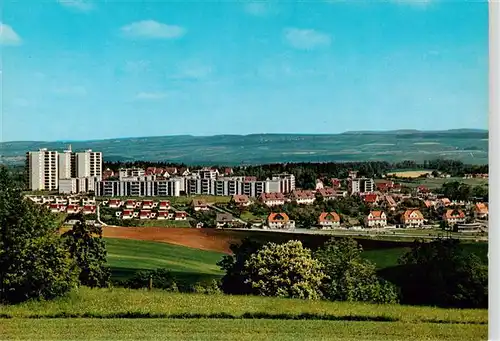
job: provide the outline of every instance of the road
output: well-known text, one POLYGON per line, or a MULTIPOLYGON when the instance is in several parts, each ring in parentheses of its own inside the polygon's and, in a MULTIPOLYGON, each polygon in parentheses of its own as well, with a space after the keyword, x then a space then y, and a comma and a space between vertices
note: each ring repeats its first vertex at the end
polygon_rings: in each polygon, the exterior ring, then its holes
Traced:
MULTIPOLYGON (((272 232, 306 234, 316 234, 321 235, 342 236, 367 237, 388 237, 395 238, 393 237, 416 239, 437 239, 438 234, 430 232, 431 235, 423 233, 402 232, 394 231, 393 230, 385 231, 347 230, 320 230, 298 229, 300 228, 289 230, 268 229, 254 228, 250 228, 249 231, 272 232)), ((464 240, 487 241, 488 237, 472 236, 465 233, 462 235, 454 235, 453 237, 464 240)), ((231 228, 231 230, 241 230, 243 229, 231 228)), ((442 236, 447 236, 444 232, 442 236)))
POLYGON ((99 211, 100 205, 103 203, 101 202, 97 202, 96 208, 97 218, 98 223, 99 223, 103 226, 107 226, 107 224, 101 221, 100 216, 100 209, 99 211))

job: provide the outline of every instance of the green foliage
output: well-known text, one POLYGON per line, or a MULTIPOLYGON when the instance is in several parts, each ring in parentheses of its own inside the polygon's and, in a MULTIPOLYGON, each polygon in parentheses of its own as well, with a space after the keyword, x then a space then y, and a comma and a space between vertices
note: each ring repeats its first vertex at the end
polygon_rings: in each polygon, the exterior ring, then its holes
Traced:
POLYGON ((57 224, 54 217, 47 209, 39 207, 24 199, 19 189, 13 185, 5 168, 0 166, 0 301, 11 303, 16 303, 31 299, 51 299, 65 294, 76 285, 76 267, 71 257, 57 231, 57 224))
POLYGON ((314 256, 323 264, 325 273, 327 277, 323 284, 322 289, 326 298, 333 301, 361 301, 379 303, 396 303, 398 299, 397 290, 393 285, 377 277, 376 272, 376 266, 362 257, 362 247, 354 240, 350 238, 342 238, 338 239, 332 239, 316 252, 314 256))
POLYGON ((193 293, 208 294, 206 295, 222 294, 221 286, 220 282, 214 279, 209 283, 208 284, 200 283, 195 284, 192 288, 193 293))
POLYGON ((102 228, 98 226, 86 224, 84 217, 80 214, 77 219, 78 221, 72 228, 63 235, 71 255, 75 259, 76 263, 80 270, 79 276, 79 280, 82 285, 93 287, 103 287, 108 286, 111 272, 107 264, 107 254, 105 242, 102 238, 102 228))
POLYGON ((406 275, 400 284, 404 303, 433 305, 455 307, 488 308, 488 268, 476 255, 466 252, 459 240, 449 239, 442 239, 431 242, 416 241, 411 250, 400 258, 400 262, 404 267, 404 274, 406 275))
POLYGON ((242 276, 243 275, 246 283, 250 284, 253 293, 263 296, 268 296, 309 299, 317 299, 321 298, 320 286, 325 277, 322 271, 321 263, 313 258, 310 250, 303 247, 301 241, 288 241, 287 243, 281 244, 269 243, 265 245, 258 251, 252 254, 245 263, 242 276))
POLYGON ((224 255, 220 261, 217 264, 225 273, 221 280, 221 289, 224 293, 231 294, 239 294, 244 295, 252 293, 252 288, 250 284, 246 282, 246 278, 243 273, 246 262, 250 259, 251 255, 259 250, 263 245, 248 238, 242 240, 241 244, 231 244, 230 247, 233 255, 224 255))
POLYGON ((135 273, 135 275, 127 281, 125 282, 125 286, 129 288, 135 289, 148 288, 150 284, 150 279, 152 280, 152 284, 153 288, 158 289, 169 290, 167 291, 177 292, 178 288, 174 277, 170 271, 164 268, 160 268, 155 270, 141 270, 135 273))

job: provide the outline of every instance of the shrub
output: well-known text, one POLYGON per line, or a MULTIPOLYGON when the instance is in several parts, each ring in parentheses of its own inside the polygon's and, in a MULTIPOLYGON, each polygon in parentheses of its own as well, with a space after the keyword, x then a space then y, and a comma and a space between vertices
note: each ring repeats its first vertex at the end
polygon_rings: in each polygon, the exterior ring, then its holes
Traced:
POLYGON ((374 264, 362 258, 362 247, 354 240, 350 238, 341 238, 337 240, 332 239, 316 252, 314 256, 323 264, 324 270, 327 277, 323 282, 322 290, 326 298, 333 301, 360 301, 378 303, 395 303, 398 299, 398 295, 396 287, 388 282, 378 278, 376 274, 376 268, 374 264))
POLYGON ((242 274, 245 279, 245 282, 251 286, 252 293, 263 296, 271 296, 292 298, 315 299, 321 298, 320 286, 325 276, 321 270, 321 266, 320 262, 312 258, 311 250, 303 248, 301 241, 291 241, 281 244, 269 243, 255 253, 254 252, 245 263, 242 274))
POLYGON ((208 294, 208 295, 221 294, 222 292, 219 281, 213 280, 208 284, 204 283, 198 283, 192 287, 192 291, 195 293, 208 294))

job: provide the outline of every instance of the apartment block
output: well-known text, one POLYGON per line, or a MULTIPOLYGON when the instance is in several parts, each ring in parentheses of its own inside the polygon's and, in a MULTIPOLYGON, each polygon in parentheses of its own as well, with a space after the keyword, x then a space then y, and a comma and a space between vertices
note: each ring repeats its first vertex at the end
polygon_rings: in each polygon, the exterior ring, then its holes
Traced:
POLYGON ((97 181, 98 181, 96 177, 87 177, 83 178, 71 178, 59 179, 59 194, 72 194, 94 192, 95 190, 95 185, 97 181))
POLYGON ((273 189, 268 192, 272 192, 289 193, 295 190, 295 177, 293 174, 283 173, 282 174, 278 174, 274 175, 273 176, 271 180, 275 183, 274 184, 270 184, 270 186, 276 186, 276 181, 278 186, 279 186, 278 190, 273 189))
POLYGON ((155 196, 173 196, 178 197, 180 194, 181 181, 178 179, 175 180, 169 179, 167 180, 139 181, 98 181, 95 185, 95 192, 96 196, 116 197, 117 196, 136 196, 140 197, 155 196))
POLYGON ((350 194, 366 193, 370 193, 375 191, 375 183, 373 179, 369 178, 354 178, 356 179, 351 179, 349 182, 349 186, 350 194))
POLYGON ((61 179, 68 179, 76 177, 75 158, 75 153, 73 153, 71 149, 71 144, 66 151, 65 149, 62 153, 58 153, 58 173, 59 171, 58 178, 61 179))
POLYGON ((90 177, 95 177, 101 180, 102 178, 102 152, 94 152, 91 150, 87 150, 83 152, 75 152, 75 162, 76 176, 77 178, 90 177))
POLYGON ((46 149, 40 149, 39 151, 27 152, 26 157, 27 186, 29 190, 56 190, 58 187, 58 181, 59 177, 58 170, 58 152, 54 151, 49 151, 46 149))

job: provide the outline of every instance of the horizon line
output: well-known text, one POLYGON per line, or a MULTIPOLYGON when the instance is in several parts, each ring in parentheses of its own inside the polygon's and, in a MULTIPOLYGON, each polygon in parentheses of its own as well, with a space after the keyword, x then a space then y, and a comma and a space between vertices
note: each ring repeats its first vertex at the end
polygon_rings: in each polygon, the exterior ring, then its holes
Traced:
POLYGON ((34 140, 22 140, 0 141, 0 144, 15 143, 63 143, 104 141, 115 140, 138 139, 149 138, 172 137, 184 137, 205 138, 226 136, 241 137, 260 135, 284 135, 307 136, 332 136, 346 134, 362 134, 379 133, 377 134, 400 132, 429 133, 448 132, 470 130, 468 131, 489 132, 489 129, 477 128, 457 128, 447 129, 425 130, 413 129, 409 128, 407 129, 379 130, 372 130, 346 131, 338 133, 261 133, 237 134, 228 134, 198 135, 186 134, 164 135, 139 136, 114 137, 82 140, 67 140, 65 139, 48 141, 34 140))

